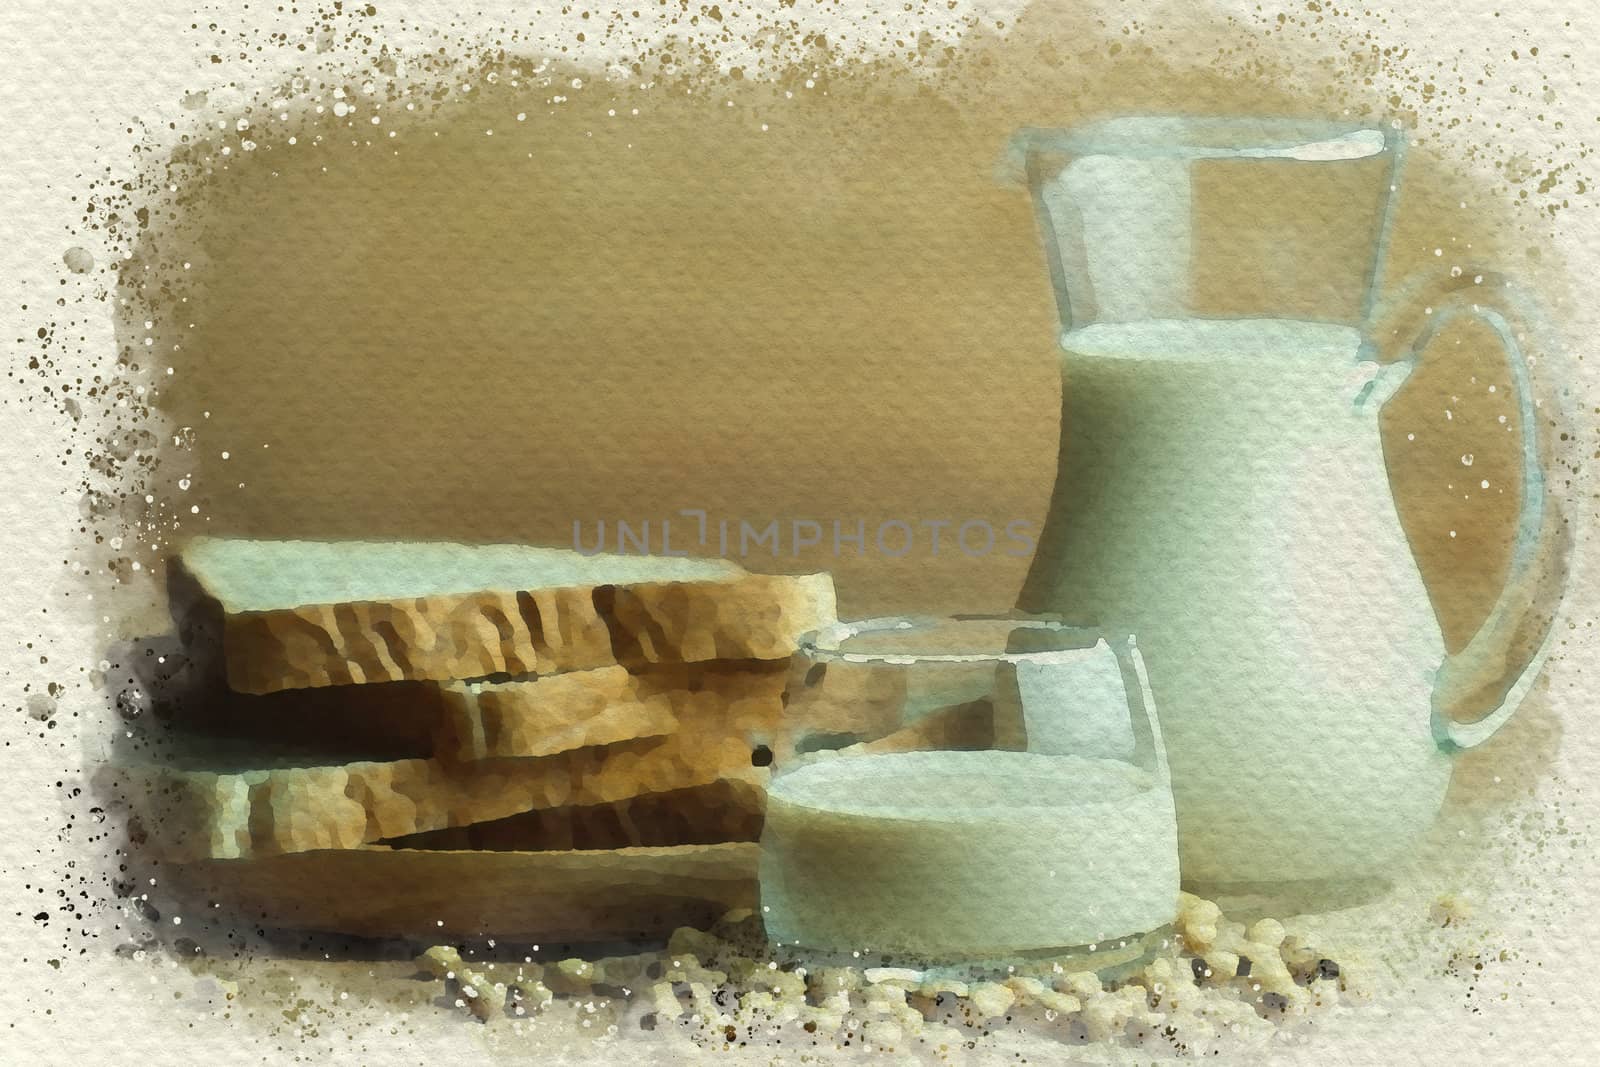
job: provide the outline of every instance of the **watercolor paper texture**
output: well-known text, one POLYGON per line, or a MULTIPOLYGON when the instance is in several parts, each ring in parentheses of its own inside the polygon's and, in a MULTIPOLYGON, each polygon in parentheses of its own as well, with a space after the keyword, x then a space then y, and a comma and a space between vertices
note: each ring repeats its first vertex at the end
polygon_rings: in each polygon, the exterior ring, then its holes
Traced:
POLYGON ((618 10, 524 3, 21 3, 0 10, 4 333, 5 842, 11 1057, 39 1063, 360 1061, 759 1062, 880 1056, 896 1062, 1579 1062, 1590 1043, 1596 811, 1595 369, 1600 26, 1586 5, 1415 4, 1388 14, 1327 3, 660 3, 618 10), (275 638, 230 646, 226 673, 171 602, 177 555, 200 537, 265 548, 225 617, 275 638), (932 619, 1003 615, 1002 642, 982 654, 901 626, 836 657, 799 631, 872 618, 932 619), (200 849, 180 821, 148 826, 183 790, 107 786, 135 762, 233 789, 185 810, 230 841, 294 847, 200 849), (407 584, 441 543, 556 554, 566 566, 407 584), (1043 648, 1016 612, 1060 614, 1094 639, 1043 648), (385 545, 368 574, 331 549, 274 551, 284 541, 385 545), (380 790, 349 766, 422 769, 380 790), (477 605, 466 622, 429 615, 440 598, 477 605), (310 594, 286 581, 294 560, 316 559, 310 594), (275 630, 274 607, 327 624, 275 630), (1082 667, 1134 636, 1114 671, 1082 667))

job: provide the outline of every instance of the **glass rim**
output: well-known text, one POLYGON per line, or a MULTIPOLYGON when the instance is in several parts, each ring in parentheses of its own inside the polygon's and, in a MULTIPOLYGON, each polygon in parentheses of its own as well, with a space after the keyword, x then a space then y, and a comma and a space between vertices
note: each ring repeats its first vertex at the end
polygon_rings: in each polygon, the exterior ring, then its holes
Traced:
POLYGON ((814 661, 894 665, 939 663, 1064 663, 1104 647, 1114 651, 1134 644, 1133 636, 1120 631, 1073 624, 1050 616, 991 614, 963 614, 946 616, 909 615, 875 617, 850 621, 839 621, 801 635, 797 642, 798 655, 814 661), (971 651, 926 651, 921 649, 856 651, 843 646, 853 639, 870 635, 915 634, 928 635, 944 630, 958 631, 1001 626, 1014 630, 1031 630, 1057 634, 1076 643, 1068 647, 1041 649, 983 649, 971 651))
POLYGON ((1078 156, 1094 155, 1134 158, 1217 159, 1280 159, 1313 162, 1330 162, 1367 158, 1394 151, 1400 146, 1401 130, 1397 123, 1363 122, 1275 117, 1148 115, 1134 115, 1100 119, 1063 129, 1029 127, 1018 130, 1010 142, 1009 156, 1018 159, 1044 150, 1078 156))

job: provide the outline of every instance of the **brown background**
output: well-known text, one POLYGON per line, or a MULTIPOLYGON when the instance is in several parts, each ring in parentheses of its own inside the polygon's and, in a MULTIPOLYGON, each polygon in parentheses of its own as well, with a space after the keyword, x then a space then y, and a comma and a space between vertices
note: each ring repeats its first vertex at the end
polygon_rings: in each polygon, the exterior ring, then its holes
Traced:
MULTIPOLYGON (((165 466, 194 487, 174 496, 189 532, 328 538, 431 538, 571 544, 575 518, 592 543, 596 519, 658 520, 690 507, 733 520, 885 521, 1041 519, 1054 470, 1059 402, 1052 295, 1027 193, 994 177, 1004 141, 1018 125, 1066 125, 1092 115, 1183 105, 1195 113, 1337 114, 1342 98, 1306 84, 1289 93, 1270 75, 1247 81, 1088 52, 1067 63, 1045 34, 1022 32, 966 60, 969 90, 948 100, 887 72, 697 94, 587 89, 552 107, 549 89, 492 88, 431 118, 402 122, 392 103, 381 127, 325 115, 290 147, 277 138, 199 189, 168 256, 192 261, 196 289, 163 407, 177 425, 202 429, 195 451, 165 466)), ((1401 508, 1453 644, 1468 634, 1501 581, 1517 491, 1514 438, 1494 417, 1514 414, 1498 354, 1470 329, 1455 353, 1435 359, 1386 418, 1386 443, 1401 508)), ((1022 581, 1027 559, 929 554, 922 548, 900 560, 823 551, 746 560, 754 570, 834 569, 844 613, 1007 609, 1022 581)), ((1412 157, 1388 276, 1488 261, 1522 271, 1530 251, 1460 200, 1480 201, 1422 148, 1412 157)))

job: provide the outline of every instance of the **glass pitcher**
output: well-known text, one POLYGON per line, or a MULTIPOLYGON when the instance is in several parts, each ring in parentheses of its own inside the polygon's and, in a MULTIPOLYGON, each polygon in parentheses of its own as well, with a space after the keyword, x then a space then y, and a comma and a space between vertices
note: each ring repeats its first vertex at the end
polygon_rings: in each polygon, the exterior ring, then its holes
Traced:
POLYGON ((1382 873, 1432 823, 1444 798, 1453 752, 1484 741, 1512 714, 1547 653, 1549 627, 1529 638, 1528 620, 1560 526, 1543 490, 1529 373, 1517 338, 1525 310, 1498 276, 1473 273, 1378 306, 1379 281, 1405 141, 1397 128, 1256 119, 1130 118, 1072 130, 1023 130, 1011 146, 1032 190, 1060 313, 1063 385, 1061 453, 1050 509, 1018 607, 1139 634, 1167 737, 1184 879, 1212 884, 1342 880, 1382 873), (1472 317, 1492 326, 1509 357, 1523 457, 1520 515, 1508 582, 1488 618, 1466 648, 1449 656, 1392 497, 1377 417, 1441 326, 1472 317), (1489 714, 1467 725, 1453 715, 1473 700, 1489 714))

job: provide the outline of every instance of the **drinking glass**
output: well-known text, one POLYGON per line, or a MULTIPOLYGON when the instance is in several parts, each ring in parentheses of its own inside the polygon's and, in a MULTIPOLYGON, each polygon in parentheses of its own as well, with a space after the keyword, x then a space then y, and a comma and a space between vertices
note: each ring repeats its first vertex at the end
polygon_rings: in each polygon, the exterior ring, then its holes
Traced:
POLYGON ((875 740, 810 747, 785 763, 769 788, 761 870, 763 917, 771 939, 814 949, 968 959, 1122 944, 1170 923, 1176 911, 1178 880, 1176 829, 1165 751, 1145 670, 1133 637, 1076 628, 1051 619, 960 617, 948 619, 887 618, 840 624, 803 638, 789 706, 807 721, 856 701, 869 701, 900 727, 875 740))

